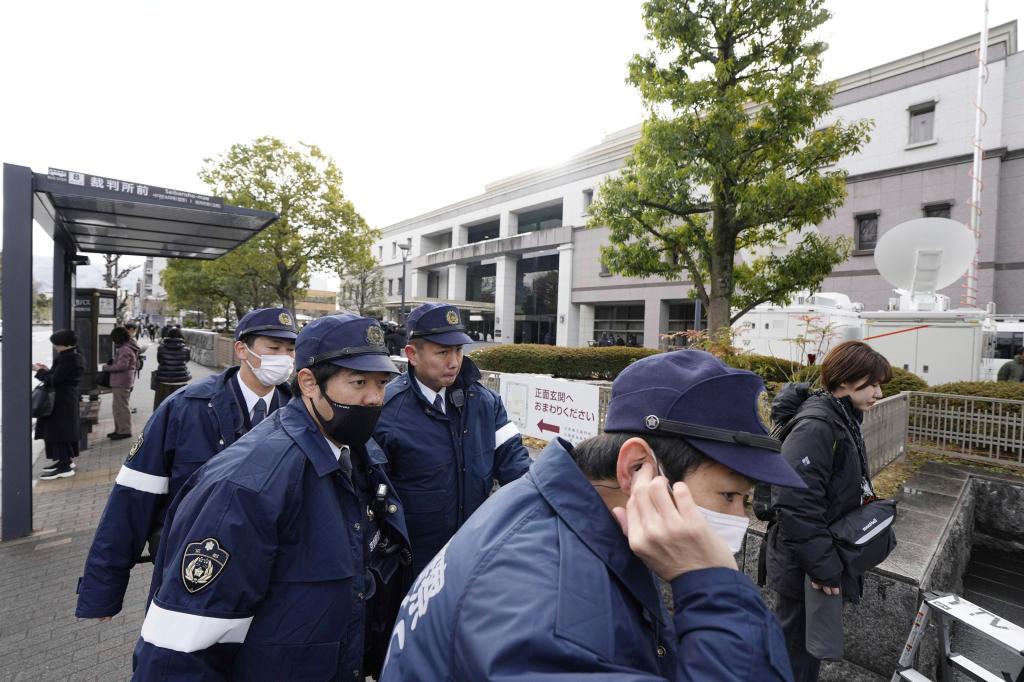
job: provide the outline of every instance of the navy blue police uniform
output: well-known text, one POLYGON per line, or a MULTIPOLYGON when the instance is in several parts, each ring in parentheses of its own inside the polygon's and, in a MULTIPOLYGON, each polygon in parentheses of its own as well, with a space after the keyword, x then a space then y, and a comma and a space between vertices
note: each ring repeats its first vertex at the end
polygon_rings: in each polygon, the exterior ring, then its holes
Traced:
MULTIPOLYGON (((410 364, 406 373, 393 380, 387 387, 384 408, 373 436, 387 454, 390 475, 404 503, 413 553, 412 577, 416 576, 467 519, 488 498, 497 480, 502 486, 517 479, 529 469, 531 461, 516 424, 509 419, 500 396, 480 383, 481 373, 469 358, 463 358, 461 369, 453 384, 445 389, 441 408, 427 400, 416 380, 415 368, 410 364)), ((424 339, 446 347, 471 343, 455 306, 427 303, 410 312, 407 323, 410 339, 424 339)))
MULTIPOLYGON (((112 616, 120 612, 132 569, 139 561, 148 541, 152 554, 162 528, 168 504, 185 482, 201 465, 233 443, 250 429, 250 418, 237 376, 239 369, 235 367, 181 388, 164 400, 148 421, 121 468, 97 529, 78 588, 77 617, 90 618, 112 616)), ((296 333, 291 316, 283 307, 254 310, 240 320, 236 330, 236 340, 247 333, 295 341, 296 333)), ((282 384, 274 390, 268 413, 287 403, 291 396, 290 387, 282 384)))
MULTIPOLYGON (((340 446, 330 442, 317 427, 301 396, 297 397, 196 473, 173 501, 155 566, 152 598, 135 652, 135 679, 346 680, 363 679, 365 642, 378 627, 375 605, 393 581, 402 560, 408 561, 408 545, 401 504, 387 476, 384 455, 372 440, 340 446)), ((386 353, 382 332, 374 320, 345 314, 321 318, 301 329, 296 346, 296 365, 299 369, 323 362, 365 371, 396 372, 386 353)))
MULTIPOLYGON (((630 549, 628 539, 592 485, 575 464, 570 443, 555 438, 524 477, 505 488, 474 515, 421 573, 402 603, 380 681, 417 680, 560 680, 588 678, 623 681, 683 680, 748 681, 792 680, 781 629, 752 581, 738 570, 710 568, 685 572, 671 581, 671 611, 663 602, 656 577, 630 549)), ((782 485, 799 485, 799 480, 778 453, 752 407, 763 384, 754 374, 728 368, 705 352, 683 351, 644 358, 625 370, 615 382, 606 422, 611 430, 643 434, 674 435, 696 426, 702 437, 684 436, 689 444, 721 463, 732 462, 742 474, 782 485)))

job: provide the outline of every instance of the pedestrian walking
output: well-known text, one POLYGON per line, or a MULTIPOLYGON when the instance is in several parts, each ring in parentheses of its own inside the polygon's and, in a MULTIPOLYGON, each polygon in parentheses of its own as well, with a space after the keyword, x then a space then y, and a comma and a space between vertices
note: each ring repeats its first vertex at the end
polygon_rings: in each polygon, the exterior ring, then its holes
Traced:
POLYGON ((151 374, 151 387, 154 391, 154 412, 166 397, 189 382, 192 378, 187 366, 191 356, 190 350, 185 343, 181 330, 173 329, 168 332, 168 336, 163 339, 157 349, 157 369, 151 374))
POLYGON ((788 384, 773 401, 772 420, 782 428, 783 441, 782 454, 805 483, 806 487, 774 490, 772 497, 777 519, 766 534, 766 584, 778 594, 776 613, 782 625, 795 682, 817 681, 821 662, 806 649, 806 579, 811 589, 831 599, 857 603, 863 591, 863 576, 845 567, 829 526, 874 498, 861 427, 863 416, 882 396, 881 386, 892 378, 891 366, 883 356, 861 341, 848 341, 831 350, 821 365, 822 391, 809 392, 806 385, 788 384))
POLYGON ((413 551, 413 577, 418 573, 487 498, 498 481, 502 486, 522 476, 532 463, 517 427, 508 417, 500 396, 480 383, 481 375, 474 363, 463 355, 463 345, 471 342, 462 323, 458 308, 449 304, 427 303, 410 312, 407 323, 411 342, 404 349, 409 362, 408 371, 388 384, 383 410, 373 436, 387 454, 392 479, 406 507, 406 518, 413 551))
POLYGON ((49 338, 55 353, 52 369, 41 363, 33 364, 32 369, 36 371, 35 377, 53 392, 53 409, 49 416, 36 419, 35 438, 44 440, 45 456, 52 463, 43 469, 40 480, 50 480, 74 476, 75 459, 79 454, 79 440, 81 436, 79 425, 80 380, 85 370, 84 360, 77 348, 77 335, 72 329, 63 329, 53 333, 49 338))
POLYGON ((345 313, 317 318, 299 332, 296 347, 298 373, 292 383, 294 399, 193 475, 172 503, 154 569, 153 595, 135 651, 135 680, 224 679, 247 680, 360 680, 376 671, 384 652, 371 645, 387 641, 392 620, 380 601, 392 598, 401 560, 408 552, 401 504, 388 478, 384 455, 370 438, 390 376, 397 370, 388 358, 382 330, 375 320, 345 313))
POLYGON ((604 432, 575 446, 559 437, 552 441, 525 476, 512 483, 481 508, 434 558, 413 585, 399 612, 381 682, 409 680, 528 680, 538 682, 587 679, 632 681, 678 680, 767 682, 791 679, 780 627, 751 580, 738 570, 734 555, 743 545, 749 521, 743 503, 753 481, 803 486, 756 415, 763 382, 754 373, 730 368, 709 353, 691 351, 654 355, 631 364, 614 381, 604 432))
POLYGON ((153 413, 120 470, 93 540, 79 584, 76 617, 106 619, 120 612, 132 568, 139 562, 148 543, 150 557, 156 555, 167 507, 181 486, 202 464, 247 433, 257 424, 292 397, 286 383, 293 370, 295 333, 293 319, 283 307, 253 310, 240 320, 236 329, 235 357, 241 364, 192 384, 166 398, 153 413))
POLYGON ((110 336, 114 346, 114 357, 100 368, 108 372, 112 396, 112 409, 114 421, 114 431, 107 434, 107 438, 114 440, 125 439, 132 437, 132 424, 129 399, 135 383, 139 349, 126 328, 119 325, 112 330, 110 336))

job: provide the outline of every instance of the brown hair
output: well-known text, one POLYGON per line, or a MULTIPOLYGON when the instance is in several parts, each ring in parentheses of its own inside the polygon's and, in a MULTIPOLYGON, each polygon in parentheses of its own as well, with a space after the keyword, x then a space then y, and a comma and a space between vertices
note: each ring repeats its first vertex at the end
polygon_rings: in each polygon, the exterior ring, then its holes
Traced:
POLYGON ((862 341, 845 341, 834 348, 828 353, 821 366, 821 384, 830 392, 836 391, 842 384, 852 382, 862 382, 855 388, 859 389, 875 383, 884 384, 892 379, 892 369, 886 358, 862 341))

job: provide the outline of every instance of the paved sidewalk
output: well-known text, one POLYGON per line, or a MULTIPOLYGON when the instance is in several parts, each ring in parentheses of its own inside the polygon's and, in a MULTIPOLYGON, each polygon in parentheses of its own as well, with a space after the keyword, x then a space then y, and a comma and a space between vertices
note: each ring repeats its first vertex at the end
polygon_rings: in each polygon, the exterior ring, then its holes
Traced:
MULTIPOLYGON (((114 430, 109 395, 103 397, 99 424, 92 429, 89 449, 79 457, 74 478, 34 482, 33 499, 35 533, 29 537, 0 544, 0 682, 31 680, 124 680, 130 676, 132 651, 141 626, 152 569, 148 563, 134 568, 122 612, 108 623, 74 618, 77 581, 115 477, 134 439, 110 441, 104 435, 114 430)), ((153 393, 150 389, 149 373, 156 368, 156 344, 150 344, 143 372, 129 401, 138 411, 133 417, 134 434, 139 434, 152 412, 153 393)), ((194 382, 215 372, 191 362, 189 366, 194 382)), ((35 478, 48 462, 41 457, 34 465, 35 478)))

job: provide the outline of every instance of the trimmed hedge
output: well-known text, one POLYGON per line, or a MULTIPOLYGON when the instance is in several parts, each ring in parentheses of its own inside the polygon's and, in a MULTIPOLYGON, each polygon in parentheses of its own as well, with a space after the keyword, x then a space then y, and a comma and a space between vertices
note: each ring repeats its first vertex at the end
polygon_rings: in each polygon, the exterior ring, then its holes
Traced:
POLYGON ((1014 400, 1024 400, 1024 383, 1004 381, 1000 382, 976 381, 972 382, 952 382, 914 390, 924 390, 928 392, 1014 400))
POLYGON ((725 364, 735 368, 751 371, 759 375, 766 384, 776 383, 780 384, 792 381, 802 367, 800 363, 770 356, 751 354, 740 354, 726 356, 721 358, 725 364))
POLYGON ((572 348, 539 344, 504 344, 469 353, 469 356, 479 368, 490 371, 516 373, 547 374, 560 378, 588 380, 613 380, 625 367, 639 359, 658 353, 655 349, 636 347, 590 347, 572 348))
MULTIPOLYGON (((903 391, 933 391, 935 388, 929 388, 926 381, 914 373, 898 367, 892 367, 893 378, 890 382, 882 386, 883 396, 888 397, 895 395, 903 391)), ((798 372, 796 377, 798 381, 810 383, 815 386, 819 385, 820 365, 806 366, 798 372)))

